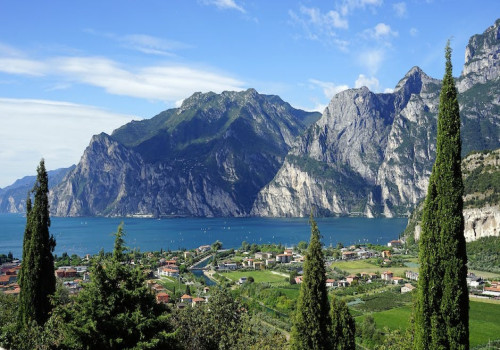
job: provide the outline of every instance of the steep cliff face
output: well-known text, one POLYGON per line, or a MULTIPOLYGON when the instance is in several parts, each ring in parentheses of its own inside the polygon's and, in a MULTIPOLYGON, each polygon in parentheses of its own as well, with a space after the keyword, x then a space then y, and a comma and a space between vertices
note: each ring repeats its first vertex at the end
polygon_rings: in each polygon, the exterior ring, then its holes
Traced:
POLYGON ((500 208, 497 204, 496 206, 488 206, 480 208, 472 208, 464 209, 463 213, 465 222, 465 229, 464 234, 467 242, 474 241, 483 237, 496 236, 500 236, 500 208))
MULTIPOLYGON (((464 234, 467 242, 490 236, 500 236, 500 149, 491 151, 476 152, 468 155, 462 162, 462 171, 464 183, 464 208, 463 212, 465 224, 464 234)), ((423 205, 421 204, 411 216, 406 233, 408 235, 413 235, 417 241, 420 237, 421 227, 421 216, 423 205)))
MULTIPOLYGON (((397 85, 392 94, 375 94, 364 88, 344 91, 334 96, 318 122, 310 127, 296 142, 276 176, 259 194, 252 210, 254 216, 282 216, 307 215, 313 206, 323 215, 363 215, 370 217, 381 215, 389 217, 409 214, 419 200, 425 196, 435 154, 436 122, 441 82, 428 76, 419 67, 413 67, 397 85)), ((500 21, 480 35, 472 36, 467 49, 467 58, 462 75, 457 81, 461 92, 459 96, 462 124, 462 155, 474 150, 492 149, 500 147, 500 101, 498 94, 500 87, 499 71, 500 21)))
POLYGON ((103 134, 94 137, 77 167, 53 192, 51 207, 54 215, 65 216, 92 215, 119 216, 135 215, 146 216, 243 216, 248 214, 259 190, 272 179, 281 165, 293 141, 305 129, 309 119, 317 120, 319 114, 296 110, 276 96, 261 95, 252 89, 242 92, 206 93, 197 93, 185 100, 180 108, 168 110, 151 119, 130 123, 118 129, 110 136, 103 134))
POLYGON ((484 84, 489 81, 493 81, 499 79, 500 73, 498 56, 500 53, 500 19, 499 19, 481 35, 475 35, 471 37, 465 51, 465 62, 461 77, 457 84, 458 91, 462 93, 477 84, 484 84))
POLYGON ((303 216, 310 212, 312 204, 323 215, 364 215, 371 217, 383 213, 387 216, 406 213, 425 190, 431 166, 428 161, 434 156, 435 126, 436 101, 440 86, 439 81, 429 77, 418 68, 414 66, 397 86, 393 94, 375 94, 364 88, 344 91, 334 96, 320 120, 299 137, 287 158, 284 165, 272 182, 260 192, 252 210, 253 215, 271 216, 292 215, 299 213, 303 216), (284 192, 290 193, 288 203, 283 197, 284 192), (300 176, 305 173, 311 176, 300 176))

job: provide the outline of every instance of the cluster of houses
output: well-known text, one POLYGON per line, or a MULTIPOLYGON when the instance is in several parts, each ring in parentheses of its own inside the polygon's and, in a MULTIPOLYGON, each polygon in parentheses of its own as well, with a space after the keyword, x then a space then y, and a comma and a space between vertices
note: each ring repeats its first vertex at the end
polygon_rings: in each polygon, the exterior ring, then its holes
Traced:
MULTIPOLYGON (((154 293, 157 303, 162 304, 167 304, 172 302, 171 296, 167 293, 167 289, 163 286, 159 284, 156 280, 148 280, 146 283, 150 290, 154 293)), ((183 308, 187 306, 191 306, 193 307, 202 303, 206 303, 209 296, 203 297, 193 297, 187 294, 184 294, 176 305, 177 308, 183 308)), ((203 292, 206 295, 209 291, 209 287, 204 287, 203 292)))
POLYGON ((63 280, 63 285, 68 289, 70 294, 77 294, 82 288, 82 284, 90 281, 90 275, 88 271, 88 266, 62 266, 55 270, 55 276, 63 280))
MULTIPOLYGON (((385 259, 389 259, 391 256, 391 250, 384 250, 379 253, 376 251, 367 249, 367 248, 362 246, 360 247, 353 246, 341 249, 341 259, 343 260, 366 259, 378 256, 380 256, 385 259)), ((401 240, 392 240, 386 244, 387 246, 393 249, 397 250, 402 248, 404 244, 401 240)), ((384 264, 390 262, 390 260, 384 260, 384 264)))
POLYGON ((20 268, 20 263, 17 259, 11 263, 5 263, 0 266, 0 289, 3 293, 8 294, 18 295, 20 291, 19 284, 18 286, 17 279, 20 268))
POLYGON ((163 258, 159 260, 159 266, 157 270, 157 273, 158 277, 165 276, 174 277, 178 277, 179 275, 179 268, 177 264, 177 257, 173 257, 172 259, 168 260, 167 260, 163 258))
MULTIPOLYGON (((328 279, 326 281, 326 287, 331 288, 338 288, 347 287, 353 284, 360 283, 362 280, 366 283, 372 283, 376 279, 380 279, 389 283, 397 285, 405 285, 401 288, 401 292, 404 293, 411 291, 416 288, 410 283, 404 284, 405 279, 401 277, 394 276, 393 272, 389 271, 384 271, 379 275, 375 273, 365 272, 361 272, 360 276, 352 274, 340 280, 328 279)), ((302 283, 303 276, 296 276, 295 279, 295 283, 298 284, 302 283)), ((408 271, 407 274, 408 277, 408 271)))
POLYGON ((278 263, 283 264, 297 262, 304 262, 304 257, 298 254, 294 253, 292 249, 285 249, 282 254, 276 254, 269 252, 259 252, 255 253, 253 258, 249 257, 240 262, 230 261, 231 260, 220 262, 216 268, 220 271, 225 271, 236 270, 241 268, 264 269, 268 267, 271 267, 278 263))
POLYGON ((376 255, 376 251, 369 250, 364 247, 360 247, 356 248, 355 246, 351 246, 351 247, 341 249, 341 259, 344 260, 365 259, 373 257, 376 255))
POLYGON ((472 293, 486 297, 491 298, 500 299, 500 281, 485 281, 481 276, 477 276, 473 273, 468 273, 466 280, 469 287, 472 293))

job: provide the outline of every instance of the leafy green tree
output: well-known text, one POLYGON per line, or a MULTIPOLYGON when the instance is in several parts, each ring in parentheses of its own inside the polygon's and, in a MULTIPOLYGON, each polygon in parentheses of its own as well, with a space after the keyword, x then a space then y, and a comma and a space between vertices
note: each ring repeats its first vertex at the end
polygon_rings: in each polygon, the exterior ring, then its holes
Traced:
POLYGON ((145 277, 140 269, 124 263, 125 251, 122 225, 120 225, 116 234, 113 256, 106 259, 102 251, 98 256, 91 271, 91 280, 78 295, 72 307, 63 309, 62 312, 66 320, 66 334, 65 347, 78 349, 169 349, 176 348, 175 335, 172 331, 170 319, 163 306, 156 303, 154 296, 150 293, 145 284, 145 277))
POLYGON ((32 192, 34 196, 33 207, 29 194, 26 205, 27 211, 26 215, 27 219, 23 241, 23 252, 21 269, 19 275, 19 283, 20 287, 18 323, 21 328, 31 327, 32 321, 41 326, 46 322, 52 309, 50 297, 55 291, 54 259, 52 254, 55 247, 55 240, 49 233, 50 220, 48 198, 48 178, 43 158, 37 169, 37 177, 32 192))
POLYGON ((303 281, 300 288, 299 297, 297 303, 297 310, 294 319, 291 337, 291 345, 293 349, 329 349, 331 344, 331 336, 330 332, 331 328, 330 310, 327 293, 326 284, 326 271, 320 238, 320 232, 314 219, 311 212, 310 220, 311 230, 311 237, 303 268, 303 281))
POLYGON ((422 231, 419 244, 419 253, 420 269, 415 319, 415 349, 469 349, 468 311, 469 305, 467 285, 466 286, 467 260, 464 234, 463 203, 463 186, 461 172, 460 116, 456 90, 452 74, 451 49, 448 42, 445 52, 446 68, 440 95, 437 138, 436 159, 429 182, 428 191, 424 206, 422 221, 422 231))
POLYGON ((333 349, 338 350, 353 350, 356 348, 355 341, 355 322, 349 311, 347 304, 343 300, 333 297, 331 303, 330 316, 332 320, 332 339, 333 349))
POLYGON ((212 243, 211 247, 212 251, 216 252, 221 249, 222 249, 223 244, 218 239, 216 242, 212 243))
POLYGON ((307 249, 308 245, 309 244, 305 241, 301 241, 297 244, 297 248, 301 251, 305 251, 307 249))
POLYGON ((238 341, 242 337, 243 325, 241 310, 241 305, 231 295, 227 289, 215 287, 211 289, 211 295, 207 304, 181 310, 176 314, 176 323, 179 330, 179 339, 184 348, 189 349, 207 350, 224 349, 233 349, 237 348, 238 341))
POLYGON ((244 251, 249 251, 251 247, 251 246, 248 242, 244 241, 243 241, 241 246, 241 250, 244 251))

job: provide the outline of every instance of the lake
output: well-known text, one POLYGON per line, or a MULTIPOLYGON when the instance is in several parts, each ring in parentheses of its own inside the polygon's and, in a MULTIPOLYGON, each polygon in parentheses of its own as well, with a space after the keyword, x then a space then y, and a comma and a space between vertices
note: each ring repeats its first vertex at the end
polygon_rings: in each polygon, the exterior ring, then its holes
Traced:
MULTIPOLYGON (((60 255, 64 253, 81 255, 98 253, 102 249, 112 252, 114 239, 113 234, 122 221, 124 225, 126 246, 144 251, 165 250, 192 249, 201 245, 210 244, 218 240, 223 243, 223 248, 239 247, 243 241, 260 244, 269 243, 281 243, 287 246, 292 246, 303 240, 308 242, 310 235, 310 229, 307 218, 173 218, 169 219, 111 218, 92 217, 84 218, 65 218, 53 217, 50 232, 56 239, 55 254, 60 255)), ((402 233, 407 223, 407 218, 377 218, 373 219, 353 217, 339 217, 335 218, 316 218, 322 237, 322 243, 327 246, 341 242, 345 245, 356 243, 364 243, 385 244, 402 233)), ((22 254, 22 243, 26 219, 22 215, 10 214, 0 214, 0 255, 12 252, 14 256, 20 258, 22 254)))

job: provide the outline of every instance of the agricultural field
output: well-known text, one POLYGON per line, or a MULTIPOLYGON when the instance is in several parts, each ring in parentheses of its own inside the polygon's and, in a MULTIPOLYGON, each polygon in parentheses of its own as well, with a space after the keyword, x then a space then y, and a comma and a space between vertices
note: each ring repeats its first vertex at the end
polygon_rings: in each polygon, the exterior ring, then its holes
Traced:
MULTIPOLYGON (((334 262, 329 266, 332 268, 337 268, 350 273, 355 274, 363 272, 376 273, 380 274, 381 272, 389 270, 394 273, 395 276, 404 276, 406 270, 418 270, 418 268, 405 266, 406 267, 384 266, 382 267, 375 264, 375 259, 366 259, 364 260, 355 260, 334 262)), ((410 258, 409 261, 413 267, 417 258, 410 258)))
POLYGON ((241 277, 253 277, 255 283, 268 283, 273 284, 286 282, 286 277, 280 274, 276 274, 269 270, 257 270, 253 271, 236 271, 219 273, 223 276, 237 283, 241 277))
MULTIPOLYGON (((473 347, 488 343, 488 341, 500 338, 500 305, 492 303, 476 301, 470 301, 470 314, 469 318, 470 332, 470 345, 473 347)), ((392 330, 399 329, 406 329, 409 323, 410 316, 412 312, 412 303, 407 304, 407 305, 383 311, 372 313, 376 326, 381 330, 388 328, 392 330)), ((356 318, 356 323, 360 324, 365 316, 360 316, 356 318)))

